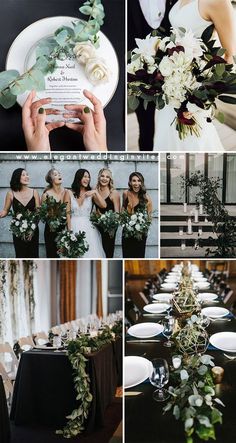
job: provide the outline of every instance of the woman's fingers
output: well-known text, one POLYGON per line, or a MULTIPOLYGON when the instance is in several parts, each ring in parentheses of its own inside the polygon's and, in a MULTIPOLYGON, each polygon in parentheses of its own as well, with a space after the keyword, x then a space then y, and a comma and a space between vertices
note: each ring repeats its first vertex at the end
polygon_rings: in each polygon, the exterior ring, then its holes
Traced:
POLYGON ((32 123, 30 119, 31 117, 31 108, 34 97, 35 99, 36 92, 33 90, 28 96, 22 108, 22 126, 24 131, 30 128, 31 125, 32 127, 32 123))
POLYGON ((94 108, 94 119, 95 125, 98 124, 102 124, 106 123, 102 104, 100 100, 94 95, 90 92, 86 90, 83 91, 85 97, 89 99, 92 104, 94 108))
POLYGON ((46 99, 41 99, 34 102, 31 106, 31 118, 34 119, 37 117, 38 111, 43 105, 49 104, 52 100, 51 98, 44 98, 46 99))
POLYGON ((57 109, 51 108, 47 108, 45 109, 46 115, 60 115, 61 113, 61 111, 57 109))

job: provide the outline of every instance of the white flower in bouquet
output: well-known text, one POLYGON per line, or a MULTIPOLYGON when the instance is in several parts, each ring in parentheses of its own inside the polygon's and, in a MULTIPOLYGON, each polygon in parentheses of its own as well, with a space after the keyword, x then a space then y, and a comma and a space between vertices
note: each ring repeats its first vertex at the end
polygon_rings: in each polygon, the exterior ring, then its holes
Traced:
POLYGON ((109 69, 106 64, 105 60, 103 58, 95 57, 90 59, 89 59, 85 67, 85 71, 86 75, 90 82, 94 85, 96 85, 100 83, 104 83, 108 82, 110 75, 111 74, 109 69))
POLYGON ((15 225, 15 226, 19 226, 20 224, 20 222, 18 221, 13 221, 15 225))
POLYGON ((161 39, 157 37, 151 37, 150 34, 144 39, 142 39, 136 38, 135 41, 138 47, 134 49, 133 53, 140 54, 145 61, 146 56, 147 57, 154 57, 156 54, 158 48, 161 41, 161 39))
POLYGON ((80 63, 85 65, 89 60, 90 58, 94 58, 96 54, 96 51, 94 45, 89 41, 85 41, 87 42, 80 42, 76 44, 73 51, 76 56, 77 61, 80 63))
MULTIPOLYGON (((160 41, 159 48, 161 51, 165 52, 167 48, 167 46, 170 47, 169 45, 170 43, 170 39, 167 35, 167 37, 165 37, 160 41)), ((171 47, 175 46, 174 45, 173 43, 171 47)))
POLYGON ((202 47, 203 43, 201 39, 196 37, 192 31, 190 30, 186 30, 186 31, 182 36, 180 33, 178 29, 175 30, 176 38, 176 45, 184 46, 185 54, 192 60, 195 58, 201 57, 203 55, 203 51, 202 47))
POLYGON ((166 56, 165 55, 159 65, 159 69, 162 75, 165 77, 171 76, 175 68, 175 67, 170 57, 166 56))
POLYGON ((17 220, 20 220, 22 218, 22 214, 20 213, 18 213, 16 217, 17 220))
POLYGON ((102 214, 100 218, 103 219, 105 219, 105 217, 106 219, 105 214, 102 214))
POLYGON ((27 229, 28 225, 27 221, 25 221, 27 220, 23 221, 22 226, 23 229, 27 229))
POLYGON ((71 233, 70 238, 72 241, 76 241, 76 238, 74 234, 72 234, 71 233))
POLYGON ((136 230, 139 231, 141 230, 141 228, 140 224, 136 224, 135 227, 136 230))
POLYGON ((136 214, 132 214, 130 218, 131 218, 132 221, 136 221, 137 219, 137 215, 136 214))
POLYGON ((142 58, 138 58, 132 61, 132 62, 128 64, 127 68, 127 72, 134 75, 136 72, 137 71, 143 68, 143 63, 141 59, 142 58))
POLYGON ((31 223, 31 227, 34 231, 36 229, 36 225, 33 223, 32 225, 31 223))

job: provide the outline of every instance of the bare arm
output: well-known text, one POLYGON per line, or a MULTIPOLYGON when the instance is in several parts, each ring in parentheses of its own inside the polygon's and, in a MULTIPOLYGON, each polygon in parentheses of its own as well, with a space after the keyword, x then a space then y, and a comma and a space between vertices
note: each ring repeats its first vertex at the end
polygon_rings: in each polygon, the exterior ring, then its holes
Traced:
POLYGON ((38 192, 39 191, 34 190, 34 194, 36 206, 36 208, 39 208, 40 206, 40 198, 38 192))
POLYGON ((67 226, 68 230, 71 230, 71 202, 70 193, 67 189, 64 196, 63 202, 67 204, 67 226))
POLYGON ((101 208, 106 208, 106 206, 107 206, 105 201, 103 197, 99 194, 97 190, 92 190, 94 191, 88 191, 93 193, 91 194, 94 202, 101 208))
POLYGON ((5 199, 4 207, 2 211, 0 211, 0 218, 2 218, 8 215, 9 211, 11 207, 12 201, 12 195, 10 191, 8 191, 5 199))
POLYGON ((150 216, 153 210, 152 200, 151 199, 149 195, 148 194, 147 199, 148 197, 147 208, 148 213, 150 216))
POLYGON ((122 206, 121 210, 122 212, 125 208, 125 203, 127 199, 128 195, 128 191, 127 190, 123 192, 122 201, 122 206))
POLYGON ((112 198, 114 206, 115 213, 116 212, 120 212, 120 196, 118 191, 113 191, 112 194, 112 198))
POLYGON ((236 55, 236 25, 235 12, 232 5, 230 0, 209 0, 206 4, 205 14, 204 15, 214 23, 217 32, 222 46, 226 51, 224 56, 225 60, 229 63, 233 63, 233 56, 236 55))

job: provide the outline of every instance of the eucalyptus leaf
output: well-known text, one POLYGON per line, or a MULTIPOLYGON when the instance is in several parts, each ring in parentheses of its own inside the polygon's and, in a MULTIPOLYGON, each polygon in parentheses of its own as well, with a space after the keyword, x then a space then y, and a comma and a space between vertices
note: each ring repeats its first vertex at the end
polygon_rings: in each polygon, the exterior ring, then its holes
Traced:
POLYGON ((12 107, 16 102, 16 96, 11 93, 10 90, 6 90, 4 91, 0 91, 0 105, 1 105, 6 109, 8 109, 12 107))
POLYGON ((128 96, 128 105, 129 109, 134 111, 135 110, 136 110, 139 105, 139 101, 137 97, 135 96, 128 96))
POLYGON ((55 39, 59 46, 64 47, 66 45, 68 37, 68 33, 66 29, 61 30, 56 36, 55 34, 55 39))
POLYGON ((18 77, 20 76, 19 72, 16 70, 7 70, 9 71, 4 71, 0 73, 0 91, 1 91, 5 88, 13 81, 18 77))
POLYGON ((79 8, 79 10, 82 14, 86 15, 90 15, 92 11, 92 7, 90 6, 83 6, 79 8))
POLYGON ((225 121, 225 116, 223 112, 217 112, 216 115, 217 120, 221 123, 223 124, 225 121))

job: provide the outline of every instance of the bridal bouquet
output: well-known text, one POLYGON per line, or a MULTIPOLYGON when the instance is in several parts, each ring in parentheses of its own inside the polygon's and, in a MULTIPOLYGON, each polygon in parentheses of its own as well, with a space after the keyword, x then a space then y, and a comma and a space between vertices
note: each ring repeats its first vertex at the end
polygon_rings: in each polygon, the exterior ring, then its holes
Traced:
POLYGON ((139 210, 132 214, 131 214, 126 210, 125 210, 121 212, 120 217, 120 222, 123 228, 123 234, 125 238, 129 238, 132 237, 138 239, 136 240, 141 240, 143 237, 147 235, 149 228, 151 224, 151 218, 146 210, 139 210))
POLYGON ((13 217, 10 223, 10 230, 13 234, 14 235, 24 241, 30 241, 32 238, 38 225, 39 220, 39 216, 38 212, 33 212, 27 209, 25 210, 22 209, 21 211, 16 213, 16 214, 12 212, 11 214, 13 217))
POLYGON ((117 229, 119 225, 119 214, 111 210, 110 210, 102 214, 95 212, 93 212, 90 217, 90 220, 93 225, 97 227, 100 227, 103 231, 108 233, 111 239, 112 238, 113 238, 117 229))
POLYGON ((51 232, 55 232, 59 227, 65 225, 66 223, 67 208, 67 204, 65 203, 60 202, 62 201, 57 202, 53 196, 47 196, 45 201, 42 204, 40 210, 40 217, 43 222, 48 224, 51 232))
MULTIPOLYGON (((182 28, 173 29, 170 36, 164 37, 148 35, 145 39, 136 39, 137 47, 131 53, 131 61, 128 65, 128 102, 131 109, 135 110, 139 104, 139 100, 143 99, 144 109, 150 101, 156 104, 157 110, 169 105, 176 111, 176 117, 173 122, 179 135, 179 139, 183 139, 189 135, 200 136, 202 126, 206 120, 210 121, 214 114, 217 99, 227 103, 236 104, 236 98, 230 95, 236 94, 236 73, 234 65, 227 64, 223 57, 225 50, 215 46, 215 41, 211 40, 213 24, 204 31, 201 38, 196 38, 191 30, 186 30, 182 28)), ((223 123, 225 117, 221 112, 215 116, 223 123)))
POLYGON ((60 232, 56 238, 57 247, 58 249, 58 253, 60 257, 74 258, 81 257, 88 251, 89 247, 89 246, 86 240, 86 235, 84 231, 79 231, 79 233, 73 233, 73 231, 63 230, 65 231, 60 232))

